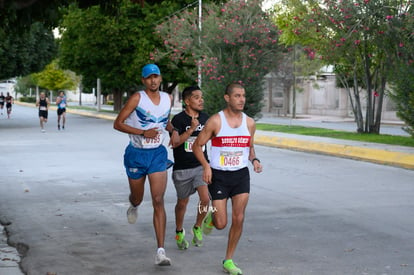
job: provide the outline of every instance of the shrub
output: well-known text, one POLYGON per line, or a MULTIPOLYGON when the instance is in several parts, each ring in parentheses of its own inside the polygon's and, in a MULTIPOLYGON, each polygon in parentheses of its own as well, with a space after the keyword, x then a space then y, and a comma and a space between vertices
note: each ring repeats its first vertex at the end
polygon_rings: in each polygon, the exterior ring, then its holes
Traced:
POLYGON ((24 97, 20 97, 19 100, 19 101, 24 102, 31 103, 35 103, 36 101, 36 97, 26 96, 22 96, 24 97))

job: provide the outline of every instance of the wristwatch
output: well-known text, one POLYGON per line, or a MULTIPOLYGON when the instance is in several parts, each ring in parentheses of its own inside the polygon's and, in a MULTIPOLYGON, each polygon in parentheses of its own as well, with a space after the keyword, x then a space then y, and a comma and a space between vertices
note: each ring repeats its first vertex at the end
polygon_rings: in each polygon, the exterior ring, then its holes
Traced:
POLYGON ((256 158, 253 158, 251 161, 252 165, 254 162, 254 161, 258 161, 260 164, 260 159, 256 158))

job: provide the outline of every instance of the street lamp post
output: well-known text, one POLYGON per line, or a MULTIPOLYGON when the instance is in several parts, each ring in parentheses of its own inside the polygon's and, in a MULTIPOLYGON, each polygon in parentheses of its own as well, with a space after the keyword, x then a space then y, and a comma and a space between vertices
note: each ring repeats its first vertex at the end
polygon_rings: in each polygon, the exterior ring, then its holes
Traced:
MULTIPOLYGON (((199 0, 199 14, 198 12, 199 20, 198 25, 199 31, 198 41, 200 46, 201 44, 201 39, 202 21, 202 0, 199 0)), ((198 63, 198 85, 201 89, 202 80, 201 69, 201 60, 199 60, 198 63)))

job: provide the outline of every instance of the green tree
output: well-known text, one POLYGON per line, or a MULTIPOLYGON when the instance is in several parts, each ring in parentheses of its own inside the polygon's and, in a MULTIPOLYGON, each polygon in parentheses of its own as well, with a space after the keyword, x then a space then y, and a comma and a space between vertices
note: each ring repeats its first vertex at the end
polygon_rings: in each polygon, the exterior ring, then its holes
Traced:
POLYGON ((393 79, 392 91, 391 95, 393 99, 397 105, 397 115, 408 125, 404 129, 414 138, 414 66, 406 64, 401 64, 396 70, 393 79))
POLYGON ((261 1, 229 1, 224 4, 209 4, 204 6, 201 33, 198 22, 197 9, 187 9, 173 17, 168 21, 161 24, 157 29, 159 35, 164 41, 164 49, 158 48, 156 54, 156 58, 163 58, 168 57, 171 61, 170 66, 189 68, 186 72, 190 80, 197 81, 197 68, 199 68, 202 75, 202 87, 205 92, 205 110, 209 113, 215 113, 224 106, 223 94, 226 86, 233 82, 238 82, 244 85, 246 89, 246 113, 251 116, 256 117, 260 116, 261 104, 263 97, 263 81, 266 74, 277 67, 280 50, 277 44, 278 36, 276 27, 269 19, 267 14, 261 8, 261 1))
POLYGON ((404 129, 414 138, 414 46, 414 37, 412 36, 412 32, 414 25, 414 17, 408 15, 412 13, 413 6, 409 12, 399 16, 404 17, 404 21, 399 18, 389 18, 390 22, 394 27, 405 31, 405 35, 402 35, 399 39, 399 47, 397 50, 396 54, 398 58, 395 68, 390 76, 391 84, 390 94, 397 106, 397 115, 408 125, 404 129))
POLYGON ((45 65, 49 63, 56 54, 56 47, 52 31, 48 29, 41 23, 33 23, 28 29, 14 32, 13 28, 9 28, 4 26, 0 27, 0 68, 0 79, 5 79, 17 76, 23 76, 33 72, 37 72, 43 69, 45 65))
POLYGON ((386 89, 387 79, 394 67, 401 37, 407 34, 407 30, 397 27, 389 21, 397 17, 400 22, 399 26, 405 26, 407 18, 411 17, 410 12, 412 5, 411 1, 388 0, 375 1, 369 0, 337 1, 319 1, 313 0, 305 2, 297 0, 287 0, 287 5, 291 7, 289 13, 291 20, 277 23, 283 31, 282 39, 288 43, 295 41, 314 49, 318 56, 328 64, 333 64, 338 69, 337 74, 341 83, 351 89, 355 100, 354 111, 358 132, 379 133, 380 127, 383 101, 386 89), (366 98, 365 124, 360 101, 362 97, 366 98), (400 16, 404 14, 408 16, 400 16))
MULTIPOLYGON (((85 88, 93 85, 99 77, 103 88, 110 91, 114 94, 114 110, 119 110, 122 106, 122 95, 126 92, 135 91, 141 84, 141 69, 144 64, 154 62, 151 52, 162 42, 153 34, 156 23, 162 20, 168 15, 181 8, 187 1, 159 1, 148 3, 143 6, 127 0, 122 0, 110 10, 104 10, 99 6, 92 6, 85 9, 81 9, 75 5, 70 6, 64 16, 60 29, 62 34, 60 42, 59 53, 60 64, 82 76, 85 88)), ((182 79, 180 71, 169 71, 165 64, 165 60, 158 60, 163 76, 164 90, 171 91, 182 79)))
POLYGON ((35 74, 33 74, 33 78, 37 86, 44 88, 51 91, 66 90, 71 89, 71 90, 75 89, 79 83, 79 78, 72 72, 63 70, 59 68, 57 60, 54 60, 53 62, 47 65, 43 71, 35 74))
MULTIPOLYGON (((84 0, 80 1, 74 0, 5 0, 0 2, 0 65, 2 69, 0 71, 0 79, 5 79, 13 77, 26 75, 40 71, 56 57, 56 46, 52 30, 57 27, 61 18, 61 10, 71 3, 79 3, 79 7, 85 9, 91 6, 99 6, 103 12, 109 15, 113 15, 114 7, 118 6, 121 0, 84 0)), ((144 0, 131 0, 131 2, 136 2, 144 6, 144 0)))
POLYGON ((15 91, 16 93, 20 93, 21 95, 26 96, 30 93, 30 89, 34 90, 36 86, 35 82, 31 74, 27 76, 17 78, 17 81, 15 87, 15 91))

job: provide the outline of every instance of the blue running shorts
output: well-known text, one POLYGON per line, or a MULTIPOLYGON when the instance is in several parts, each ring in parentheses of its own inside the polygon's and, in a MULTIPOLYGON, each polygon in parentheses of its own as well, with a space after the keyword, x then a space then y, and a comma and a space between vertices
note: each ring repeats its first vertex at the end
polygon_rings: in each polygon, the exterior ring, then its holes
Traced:
POLYGON ((126 169, 126 173, 129 178, 134 179, 138 179, 146 175, 158 172, 167 171, 167 166, 168 154, 166 148, 162 145, 156 148, 151 149, 147 149, 135 148, 130 144, 125 148, 124 161, 124 165, 126 169))

